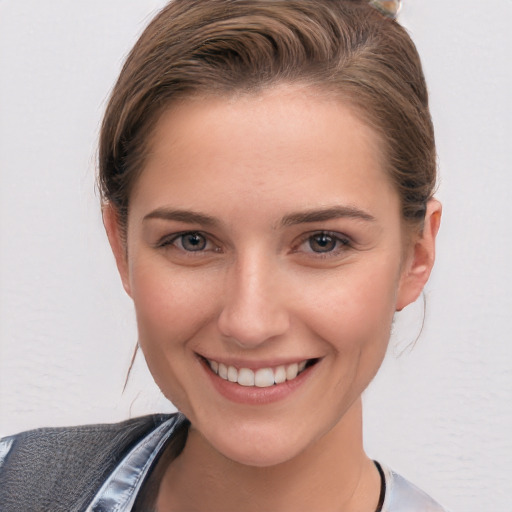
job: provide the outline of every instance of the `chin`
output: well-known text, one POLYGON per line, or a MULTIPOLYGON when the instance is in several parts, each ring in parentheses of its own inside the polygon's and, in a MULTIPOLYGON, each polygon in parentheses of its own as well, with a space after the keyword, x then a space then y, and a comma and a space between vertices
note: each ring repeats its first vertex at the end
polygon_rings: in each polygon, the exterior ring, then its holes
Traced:
MULTIPOLYGON (((217 428, 201 429, 203 437, 213 449, 231 461, 247 466, 260 467, 267 467, 279 465, 293 459, 305 450, 313 442, 316 436, 299 430, 296 425, 281 425, 269 420, 246 422, 241 421, 230 427, 225 425, 217 428)), ((210 423, 210 427, 215 426, 210 423)))
POLYGON ((232 461, 242 465, 256 467, 270 467, 282 464, 296 457, 302 450, 299 446, 282 445, 284 443, 266 443, 263 439, 259 442, 255 442, 241 446, 236 443, 229 442, 224 445, 214 446, 222 455, 232 461))

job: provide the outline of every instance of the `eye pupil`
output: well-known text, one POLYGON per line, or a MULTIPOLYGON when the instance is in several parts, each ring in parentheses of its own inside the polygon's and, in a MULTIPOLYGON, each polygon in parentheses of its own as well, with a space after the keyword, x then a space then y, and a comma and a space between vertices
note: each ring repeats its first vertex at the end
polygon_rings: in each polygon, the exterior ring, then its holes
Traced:
POLYGON ((319 234, 310 238, 310 245, 311 249, 315 252, 328 252, 334 250, 336 247, 336 239, 326 234, 319 234))
POLYGON ((181 240, 183 248, 188 251, 200 251, 205 249, 206 245, 206 238, 198 233, 191 233, 189 234, 182 235, 182 240, 181 240))

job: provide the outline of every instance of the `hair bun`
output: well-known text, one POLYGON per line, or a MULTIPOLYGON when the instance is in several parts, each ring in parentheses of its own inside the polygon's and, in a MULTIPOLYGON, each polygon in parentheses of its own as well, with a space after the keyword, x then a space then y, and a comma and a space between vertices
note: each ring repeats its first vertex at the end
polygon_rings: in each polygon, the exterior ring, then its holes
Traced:
POLYGON ((401 7, 401 0, 369 0, 369 3, 378 10, 385 15, 392 18, 396 18, 401 7))

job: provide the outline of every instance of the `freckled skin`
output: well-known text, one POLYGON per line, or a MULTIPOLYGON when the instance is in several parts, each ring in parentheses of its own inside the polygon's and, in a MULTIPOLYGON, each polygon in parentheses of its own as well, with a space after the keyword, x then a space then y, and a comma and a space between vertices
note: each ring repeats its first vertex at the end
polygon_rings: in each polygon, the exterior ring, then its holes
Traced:
MULTIPOLYGON (((417 298, 433 264, 433 247, 441 207, 431 201, 424 235, 406 247, 398 197, 383 169, 377 136, 346 105, 309 90, 283 86, 256 96, 236 98, 197 98, 170 109, 161 117, 152 139, 151 153, 131 198, 128 221, 127 258, 121 248, 113 213, 106 210, 105 222, 125 287, 135 303, 140 343, 153 376, 165 395, 192 421, 193 429, 181 460, 183 474, 190 470, 189 480, 193 478, 193 460, 200 459, 205 467, 222 467, 233 479, 248 477, 240 468, 281 468, 290 474, 290 463, 306 460, 322 483, 336 475, 332 491, 324 491, 325 499, 342 499, 344 478, 359 506, 363 503, 353 489, 363 478, 371 489, 369 501, 378 495, 378 481, 362 449, 360 396, 378 370, 386 351, 394 312, 417 298), (306 382, 284 400, 260 406, 233 403, 213 389, 197 354, 219 360, 228 356, 252 361, 280 359, 319 358, 306 382), (366 212, 371 220, 343 216, 315 222, 283 224, 282 219, 291 214, 342 206, 366 212), (199 212, 215 220, 213 224, 146 217, 157 209, 199 212), (196 233, 191 240, 181 234, 196 233)), ((250 473, 253 484, 257 473, 250 473)))

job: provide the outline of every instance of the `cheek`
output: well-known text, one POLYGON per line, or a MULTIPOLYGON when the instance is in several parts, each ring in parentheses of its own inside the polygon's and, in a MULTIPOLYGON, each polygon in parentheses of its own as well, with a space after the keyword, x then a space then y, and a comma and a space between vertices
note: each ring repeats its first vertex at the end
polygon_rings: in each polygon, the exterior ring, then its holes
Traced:
POLYGON ((171 344, 180 342, 187 332, 199 329, 203 323, 207 322, 215 309, 215 294, 210 290, 215 288, 214 283, 199 272, 181 271, 175 269, 171 270, 164 265, 157 266, 149 264, 132 267, 132 295, 136 311, 139 328, 144 330, 149 338, 171 344))
POLYGON ((366 351, 375 353, 378 357, 383 356, 388 343, 392 321, 395 310, 399 271, 396 264, 389 262, 376 261, 367 265, 362 265, 352 272, 341 269, 338 276, 331 277, 321 288, 315 288, 314 306, 309 312, 309 323, 320 336, 329 341, 335 351, 343 352, 361 352, 366 351))
POLYGON ((382 276, 393 276, 393 272, 385 274, 379 273, 377 265, 372 273, 369 268, 365 273, 340 276, 336 285, 332 284, 319 295, 320 299, 316 301, 315 308, 310 310, 308 322, 310 327, 328 346, 332 356, 328 358, 330 372, 334 377, 333 385, 325 389, 325 397, 328 403, 339 404, 339 408, 333 410, 338 421, 348 408, 366 389, 382 364, 388 346, 396 299, 396 279, 382 276))
POLYGON ((216 313, 215 288, 211 279, 173 269, 172 274, 168 268, 147 264, 132 267, 132 296, 136 312, 139 338, 139 342, 152 375, 164 394, 178 407, 181 401, 180 397, 187 377, 183 360, 192 356, 194 337, 216 313))

